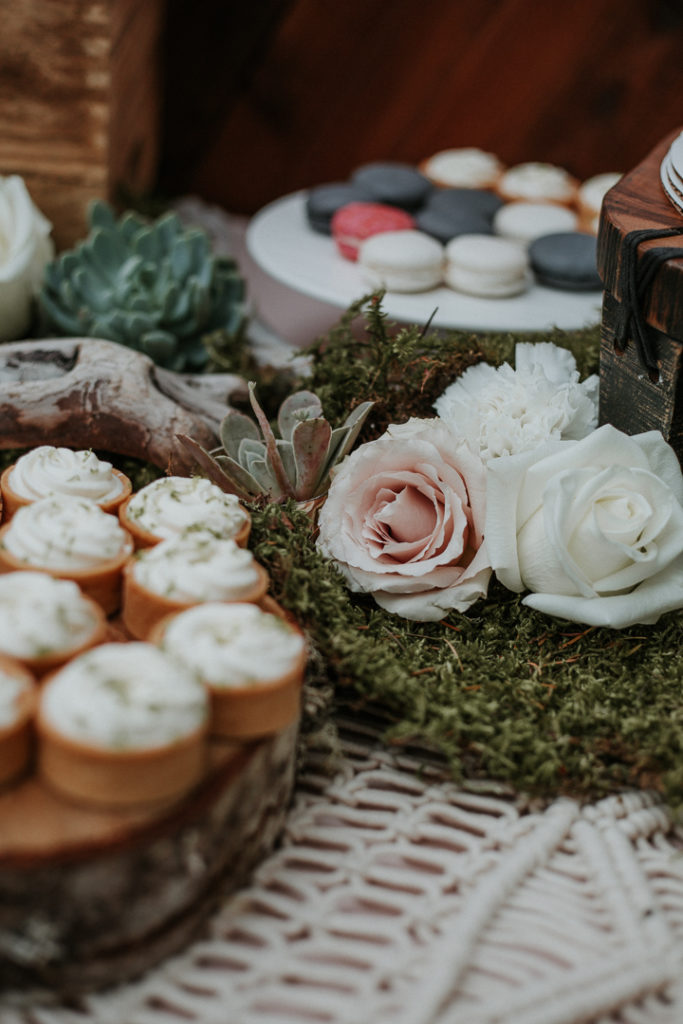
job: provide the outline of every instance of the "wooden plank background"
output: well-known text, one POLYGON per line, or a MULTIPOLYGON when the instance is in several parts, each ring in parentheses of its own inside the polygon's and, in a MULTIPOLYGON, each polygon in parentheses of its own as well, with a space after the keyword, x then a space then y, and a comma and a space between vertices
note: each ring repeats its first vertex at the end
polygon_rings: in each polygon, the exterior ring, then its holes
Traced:
POLYGON ((568 5, 526 0, 349 0, 337 4, 314 0, 262 0, 249 6, 203 0, 168 0, 167 70, 160 182, 168 193, 193 190, 238 212, 251 213, 271 199, 311 184, 345 177, 358 163, 387 157, 414 162, 443 147, 474 145, 497 153, 508 164, 534 159, 560 163, 582 179, 602 171, 631 169, 668 132, 683 122, 683 4, 678 0, 573 0, 568 5))

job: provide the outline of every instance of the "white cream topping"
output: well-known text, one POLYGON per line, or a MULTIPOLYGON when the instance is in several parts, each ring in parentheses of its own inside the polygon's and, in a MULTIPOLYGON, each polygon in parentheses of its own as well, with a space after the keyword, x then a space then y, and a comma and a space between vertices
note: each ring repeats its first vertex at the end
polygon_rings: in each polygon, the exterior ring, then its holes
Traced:
POLYGON ((87 499, 63 495, 43 498, 16 511, 4 536, 4 547, 16 558, 30 565, 60 571, 68 571, 94 568, 105 562, 132 553, 132 542, 129 535, 120 525, 116 516, 106 513, 95 503, 87 499))
POLYGON ((162 640, 162 648, 195 672, 202 681, 217 688, 240 687, 273 681, 292 671, 300 661, 304 648, 303 637, 278 616, 262 611, 255 605, 207 603, 193 608, 174 617, 168 624, 162 640))
POLYGON ((565 169, 550 164, 537 162, 530 162, 515 166, 506 171, 500 182, 500 189, 505 193, 521 198, 544 198, 550 200, 565 201, 572 198, 575 190, 573 180, 565 169))
POLYGON ((33 500, 52 494, 66 494, 88 498, 96 502, 105 502, 115 499, 123 490, 123 481, 115 474, 111 463, 100 459, 90 450, 75 451, 68 448, 43 445, 19 457, 7 479, 13 491, 22 498, 33 500))
POLYGON ((233 540, 217 538, 214 534, 203 530, 192 530, 178 536, 164 540, 155 546, 138 552, 132 570, 135 580, 147 590, 175 601, 192 602, 239 600, 248 594, 258 581, 260 575, 252 553, 238 546, 233 540))
POLYGON ((97 621, 92 605, 83 595, 76 583, 68 580, 55 579, 45 573, 29 571, 18 571, 0 575, 0 650, 17 658, 34 658, 66 650, 85 643, 93 634, 97 621))
POLYGON ((428 176, 452 187, 475 187, 492 183, 503 168, 497 156, 479 149, 470 147, 466 148, 444 150, 432 156, 425 165, 425 171, 428 176))
POLYGON ((159 479, 144 487, 131 498, 127 508, 127 517, 139 527, 162 538, 168 538, 179 534, 188 528, 198 524, 220 536, 232 537, 239 531, 247 520, 247 513, 235 495, 225 493, 216 485, 201 477, 188 478, 172 476, 159 479))
POLYGON ((5 728, 14 724, 19 717, 21 695, 29 690, 31 685, 27 680, 20 679, 0 669, 0 728, 5 728))
POLYGON ((51 727, 66 737, 101 748, 121 750, 149 749, 164 746, 192 733, 205 721, 208 713, 208 696, 205 687, 184 667, 153 645, 139 642, 105 644, 89 651, 72 661, 45 685, 41 697, 41 714, 51 727))

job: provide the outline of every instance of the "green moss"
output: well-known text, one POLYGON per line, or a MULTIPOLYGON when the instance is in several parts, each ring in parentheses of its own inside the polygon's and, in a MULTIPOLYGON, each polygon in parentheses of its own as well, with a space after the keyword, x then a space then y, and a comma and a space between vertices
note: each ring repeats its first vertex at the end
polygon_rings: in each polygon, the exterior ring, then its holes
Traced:
POLYGON ((253 548, 271 575, 273 594, 306 629, 330 679, 341 693, 352 694, 356 702, 387 711, 394 723, 386 739, 405 744, 417 741, 433 746, 447 758, 455 779, 483 777, 506 781, 523 790, 544 795, 564 793, 591 798, 625 786, 653 787, 661 792, 677 814, 683 812, 683 664, 677 656, 683 641, 683 615, 673 612, 654 627, 641 626, 619 631, 584 627, 536 614, 494 581, 487 600, 476 603, 467 615, 454 613, 440 623, 408 622, 379 609, 369 597, 350 594, 339 572, 317 553, 307 517, 292 504, 254 509, 253 548))
POLYGON ((352 305, 328 335, 317 340, 307 351, 312 361, 312 375, 305 384, 320 397, 326 415, 331 421, 343 420, 350 410, 362 401, 373 400, 376 404, 361 436, 361 441, 378 436, 391 422, 403 422, 411 416, 434 416, 433 401, 469 366, 482 361, 497 365, 505 361, 514 364, 514 346, 520 340, 549 340, 570 349, 575 356, 582 376, 598 371, 599 361, 599 327, 594 327, 569 333, 555 330, 538 335, 486 334, 462 331, 431 330, 428 325, 400 327, 388 321, 381 304, 382 292, 362 298, 352 305))

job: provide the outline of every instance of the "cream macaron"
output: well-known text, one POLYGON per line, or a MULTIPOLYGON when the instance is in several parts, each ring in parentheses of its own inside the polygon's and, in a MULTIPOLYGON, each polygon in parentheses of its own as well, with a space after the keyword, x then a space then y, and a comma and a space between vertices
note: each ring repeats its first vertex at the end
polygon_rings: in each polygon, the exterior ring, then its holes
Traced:
POLYGON ((578 215, 570 208, 556 204, 517 201, 503 205, 493 216, 493 228, 496 235, 526 244, 543 235, 560 231, 564 232, 578 230, 579 220, 578 215))
POLYGON ((502 298, 516 295, 526 290, 532 281, 528 258, 524 246, 508 239, 486 235, 462 235, 452 240, 446 247, 446 262, 445 281, 451 288, 485 298, 502 298))
POLYGON ((423 232, 409 229, 398 231, 390 231, 376 235, 362 243, 358 257, 358 263, 363 279, 371 286, 398 292, 419 292, 432 289, 442 283, 443 275, 444 247, 440 242, 423 232))
POLYGON ((496 187, 498 192, 505 201, 528 201, 558 203, 565 205, 573 205, 576 199, 578 184, 577 180, 563 168, 552 164, 540 162, 527 162, 508 168, 501 176, 496 187))

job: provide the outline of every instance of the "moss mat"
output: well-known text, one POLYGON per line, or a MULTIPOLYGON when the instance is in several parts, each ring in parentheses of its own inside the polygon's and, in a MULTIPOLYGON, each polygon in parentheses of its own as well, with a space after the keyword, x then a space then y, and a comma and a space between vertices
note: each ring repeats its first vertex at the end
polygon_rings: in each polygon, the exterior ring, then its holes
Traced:
MULTIPOLYGON (((678 816, 683 812, 683 702, 681 698, 683 615, 672 612, 656 625, 618 631, 580 626, 533 612, 493 580, 486 600, 477 602, 466 615, 454 613, 440 623, 408 622, 379 609, 369 597, 350 594, 338 572, 317 554, 308 517, 291 504, 254 509, 253 545, 257 556, 271 573, 274 594, 308 632, 331 680, 360 701, 387 711, 395 723, 387 738, 396 742, 425 742, 445 754, 455 779, 483 777, 508 781, 520 789, 547 796, 563 793, 590 798, 632 785, 658 789, 678 816)), ((325 411, 342 417, 352 405, 371 396, 379 402, 365 438, 380 433, 388 420, 404 420, 409 414, 430 415, 433 399, 462 368, 482 358, 497 363, 512 356, 516 340, 547 340, 540 337, 432 335, 420 328, 392 332, 377 303, 371 303, 364 330, 351 330, 362 304, 352 309, 336 331, 313 348, 313 388, 324 397, 325 411)), ((599 331, 552 333, 551 339, 572 349, 583 373, 597 370, 599 331)))

